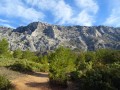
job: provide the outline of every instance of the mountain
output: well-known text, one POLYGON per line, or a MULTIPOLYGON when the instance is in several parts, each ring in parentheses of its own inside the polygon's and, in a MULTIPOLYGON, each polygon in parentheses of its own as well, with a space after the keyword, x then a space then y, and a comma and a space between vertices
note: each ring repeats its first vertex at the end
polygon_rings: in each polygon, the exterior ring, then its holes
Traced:
POLYGON ((19 48, 23 50, 29 49, 32 51, 39 51, 44 52, 48 50, 53 50, 59 46, 65 46, 71 48, 71 49, 82 50, 86 51, 87 50, 95 50, 101 48, 105 48, 118 49, 116 50, 120 49, 120 28, 117 28, 105 26, 90 26, 92 27, 84 26, 67 26, 51 25, 46 23, 38 22, 33 22, 26 26, 22 26, 15 29, 4 27, 0 27, 0 39, 5 38, 7 38, 9 42, 10 48, 12 50, 19 48))

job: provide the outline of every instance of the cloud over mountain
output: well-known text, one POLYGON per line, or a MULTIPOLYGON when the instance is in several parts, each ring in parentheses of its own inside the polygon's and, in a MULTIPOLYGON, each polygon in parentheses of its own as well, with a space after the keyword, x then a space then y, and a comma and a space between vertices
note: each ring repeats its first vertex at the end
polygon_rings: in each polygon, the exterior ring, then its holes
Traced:
POLYGON ((119 0, 107 0, 103 1, 97 0, 13 0, 1 0, 0 3, 0 24, 3 25, 8 25, 12 27, 15 27, 21 25, 27 24, 34 21, 40 21, 47 22, 52 24, 69 25, 82 25, 89 26, 101 24, 107 25, 120 26, 120 24, 117 22, 120 21, 119 15, 120 16, 119 8, 120 10, 120 4, 119 0), (103 20, 101 19, 105 20, 98 23, 98 20, 103 20), (107 6, 104 6, 104 3, 107 2, 107 6), (105 14, 107 13, 106 17, 102 15, 105 14), (108 10, 110 11, 108 12, 104 12, 108 10), (5 22, 6 19, 9 22, 5 22), (103 12, 100 12, 101 11, 103 12), (112 13, 109 13, 110 12, 112 13), (111 15, 108 15, 109 14, 111 15), (101 17, 102 16, 104 17, 101 17))

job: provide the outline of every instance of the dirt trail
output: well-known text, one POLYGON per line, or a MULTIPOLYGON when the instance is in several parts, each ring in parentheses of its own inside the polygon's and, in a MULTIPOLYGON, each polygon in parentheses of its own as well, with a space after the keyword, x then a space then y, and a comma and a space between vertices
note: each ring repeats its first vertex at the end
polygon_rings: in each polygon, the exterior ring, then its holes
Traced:
POLYGON ((64 87, 64 89, 56 86, 57 87, 53 86, 55 87, 50 87, 48 81, 49 83, 48 73, 44 73, 40 72, 29 73, 25 74, 26 73, 21 73, 14 71, 13 71, 9 69, 4 67, 0 67, 0 75, 3 75, 7 77, 12 83, 15 87, 15 90, 75 90, 71 87, 73 87, 73 85, 69 85, 69 87, 65 89, 64 87))
POLYGON ((52 90, 50 89, 49 88, 48 79, 49 81, 48 76, 48 74, 46 73, 37 72, 39 73, 35 73, 31 75, 27 75, 24 77, 20 77, 14 80, 12 80, 13 85, 15 85, 15 89, 18 90, 52 90))

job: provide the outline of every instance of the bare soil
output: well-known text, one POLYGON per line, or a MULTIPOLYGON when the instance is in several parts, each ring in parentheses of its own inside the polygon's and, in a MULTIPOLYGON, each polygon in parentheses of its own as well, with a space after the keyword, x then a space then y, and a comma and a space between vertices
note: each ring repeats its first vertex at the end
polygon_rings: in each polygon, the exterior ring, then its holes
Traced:
POLYGON ((65 89, 58 87, 51 87, 49 86, 49 82, 48 73, 39 72, 35 72, 27 74, 20 73, 15 71, 13 71, 4 67, 0 67, 0 75, 4 75, 11 81, 15 88, 15 90, 73 90, 72 87, 72 85, 69 85, 69 87, 65 89))
POLYGON ((36 72, 38 73, 35 73, 31 75, 27 75, 24 77, 20 77, 14 80, 12 80, 13 85, 15 86, 15 90, 52 90, 50 89, 49 88, 48 79, 49 81, 48 76, 48 74, 46 73, 36 72))

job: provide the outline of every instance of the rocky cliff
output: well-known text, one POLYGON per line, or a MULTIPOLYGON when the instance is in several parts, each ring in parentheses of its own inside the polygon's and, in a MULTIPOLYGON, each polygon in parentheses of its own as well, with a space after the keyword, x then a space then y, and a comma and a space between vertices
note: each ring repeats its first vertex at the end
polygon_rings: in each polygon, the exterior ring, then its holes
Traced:
POLYGON ((89 50, 95 50, 101 48, 105 48, 120 49, 120 28, 117 28, 105 26, 90 26, 92 27, 84 26, 64 26, 52 25, 45 23, 37 22, 33 22, 26 26, 22 26, 15 29, 8 28, 4 27, 0 27, 0 39, 4 38, 8 39, 10 45, 10 49, 13 50, 19 48, 23 50, 29 49, 32 51, 39 51, 43 52, 49 50, 53 50, 59 46, 61 45, 62 46, 70 47, 71 49, 84 50, 84 51, 89 50))

